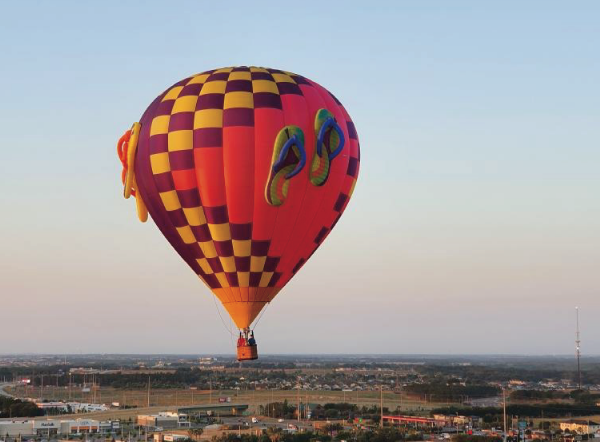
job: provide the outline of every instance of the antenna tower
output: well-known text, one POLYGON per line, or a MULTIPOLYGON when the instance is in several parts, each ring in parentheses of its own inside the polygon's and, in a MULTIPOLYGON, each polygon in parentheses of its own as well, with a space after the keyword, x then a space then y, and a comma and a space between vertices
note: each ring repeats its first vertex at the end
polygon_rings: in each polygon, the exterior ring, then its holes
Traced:
POLYGON ((576 308, 576 342, 575 340, 576 346, 577 367, 578 373, 578 389, 581 390, 582 388, 582 379, 581 372, 580 355, 581 357, 580 348, 580 341, 579 318, 579 310, 577 306, 576 308))

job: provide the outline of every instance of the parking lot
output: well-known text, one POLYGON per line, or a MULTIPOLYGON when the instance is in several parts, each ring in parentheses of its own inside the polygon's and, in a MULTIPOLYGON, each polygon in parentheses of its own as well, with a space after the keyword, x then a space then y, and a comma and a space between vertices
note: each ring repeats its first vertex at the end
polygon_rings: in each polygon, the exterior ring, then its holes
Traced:
POLYGON ((247 416, 242 417, 225 417, 221 418, 222 422, 231 429, 237 429, 238 426, 244 429, 252 428, 255 429, 265 430, 270 427, 280 428, 283 430, 288 430, 292 429, 305 430, 313 429, 313 423, 309 422, 299 421, 291 419, 290 420, 280 419, 261 417, 257 417, 258 422, 252 422, 253 417, 247 416))

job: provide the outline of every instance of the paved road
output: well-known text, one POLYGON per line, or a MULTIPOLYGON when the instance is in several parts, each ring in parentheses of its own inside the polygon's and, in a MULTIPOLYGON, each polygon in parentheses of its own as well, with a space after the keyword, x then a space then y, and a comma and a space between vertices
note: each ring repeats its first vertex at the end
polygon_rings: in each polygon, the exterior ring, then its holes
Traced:
POLYGON ((17 384, 9 383, 0 383, 0 396, 10 397, 14 397, 5 391, 4 390, 5 387, 15 386, 17 384))
POLYGON ((475 407, 498 407, 502 406, 503 402, 503 398, 499 396, 500 397, 492 397, 488 398, 474 399, 470 401, 470 404, 475 407))
POLYGON ((243 428, 260 429, 265 430, 269 427, 277 427, 283 429, 288 429, 290 424, 296 426, 300 429, 309 430, 313 429, 313 423, 294 420, 283 420, 283 422, 279 422, 278 419, 262 417, 260 417, 258 423, 252 423, 251 417, 244 416, 242 417, 222 417, 221 420, 223 424, 233 428, 239 425, 243 428))

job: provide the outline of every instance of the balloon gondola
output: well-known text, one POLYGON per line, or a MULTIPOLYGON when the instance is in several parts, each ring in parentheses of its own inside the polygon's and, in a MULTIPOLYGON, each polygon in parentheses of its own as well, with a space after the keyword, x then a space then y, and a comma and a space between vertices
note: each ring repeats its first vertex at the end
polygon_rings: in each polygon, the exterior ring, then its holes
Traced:
POLYGON ((242 66, 202 72, 175 83, 154 100, 135 124, 119 140, 118 151, 123 167, 124 198, 135 197, 138 216, 143 223, 150 216, 171 245, 221 302, 240 331, 237 348, 239 360, 257 359, 258 355, 252 325, 260 313, 309 259, 335 226, 347 205, 358 177, 360 156, 358 137, 352 120, 338 99, 320 85, 300 75, 275 69, 242 66))

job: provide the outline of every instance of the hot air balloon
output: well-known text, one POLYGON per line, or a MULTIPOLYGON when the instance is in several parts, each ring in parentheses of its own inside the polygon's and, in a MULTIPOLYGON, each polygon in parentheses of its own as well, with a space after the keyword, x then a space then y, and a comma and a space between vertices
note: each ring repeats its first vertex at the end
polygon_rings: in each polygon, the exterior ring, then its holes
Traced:
POLYGON ((338 222, 350 199, 358 176, 360 156, 357 133, 351 118, 337 98, 317 83, 294 73, 274 69, 242 66, 206 71, 179 81, 159 95, 119 141, 118 151, 123 167, 124 197, 135 196, 139 220, 145 222, 149 213, 158 228, 176 251, 221 302, 240 331, 237 350, 238 360, 254 359, 258 357, 252 326, 257 317, 308 260, 338 222))

